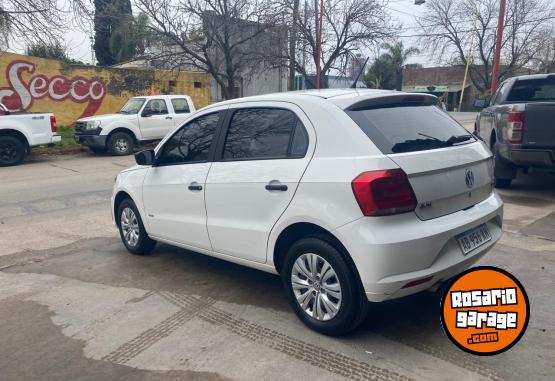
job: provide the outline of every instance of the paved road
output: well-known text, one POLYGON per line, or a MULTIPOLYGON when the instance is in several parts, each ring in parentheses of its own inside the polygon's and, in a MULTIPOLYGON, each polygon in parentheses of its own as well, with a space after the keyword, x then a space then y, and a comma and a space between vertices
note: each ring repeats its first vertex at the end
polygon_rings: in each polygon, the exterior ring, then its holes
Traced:
POLYGON ((115 173, 132 163, 132 158, 94 157, 83 154, 79 156, 37 159, 18 167, 0 169, 0 365, 0 379, 5 380, 281 380, 406 379, 429 380, 520 380, 524 379, 551 380, 555 372, 553 281, 555 270, 555 179, 538 177, 516 182, 514 190, 501 192, 506 202, 504 237, 482 264, 498 265, 514 273, 524 284, 531 298, 531 320, 526 335, 510 352, 488 358, 472 356, 461 351, 450 343, 441 329, 437 295, 426 293, 373 306, 372 313, 359 331, 340 339, 331 339, 310 331, 299 322, 285 301, 280 281, 277 277, 160 244, 152 257, 137 257, 126 253, 110 220, 108 200, 115 173))

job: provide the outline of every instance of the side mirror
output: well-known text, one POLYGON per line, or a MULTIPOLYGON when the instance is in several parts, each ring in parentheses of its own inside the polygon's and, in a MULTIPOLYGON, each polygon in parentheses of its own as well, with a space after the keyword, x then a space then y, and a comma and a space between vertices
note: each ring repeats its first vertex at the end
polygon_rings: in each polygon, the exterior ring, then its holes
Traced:
POLYGON ((143 111, 141 115, 143 117, 150 117, 154 114, 150 111, 143 111))
POLYGON ((140 151, 133 156, 135 156, 135 160, 138 165, 142 165, 146 166, 151 165, 154 163, 155 155, 154 150, 150 149, 148 150, 140 151))

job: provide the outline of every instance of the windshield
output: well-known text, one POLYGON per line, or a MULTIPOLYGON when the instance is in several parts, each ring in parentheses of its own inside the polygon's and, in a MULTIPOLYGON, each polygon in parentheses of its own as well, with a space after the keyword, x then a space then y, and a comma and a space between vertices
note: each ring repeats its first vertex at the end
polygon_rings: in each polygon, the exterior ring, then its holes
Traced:
POLYGON ((419 151, 447 147, 474 142, 473 136, 445 112, 436 106, 410 106, 396 105, 392 107, 361 109, 345 111, 352 118, 379 149, 385 154, 419 151))
POLYGON ((128 114, 137 114, 140 110, 146 99, 142 98, 130 98, 120 110, 119 113, 128 114))

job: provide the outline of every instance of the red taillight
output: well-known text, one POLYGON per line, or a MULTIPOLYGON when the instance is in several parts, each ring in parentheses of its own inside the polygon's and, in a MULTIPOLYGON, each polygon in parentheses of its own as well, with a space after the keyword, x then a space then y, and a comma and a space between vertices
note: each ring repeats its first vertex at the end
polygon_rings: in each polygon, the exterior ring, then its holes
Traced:
POLYGON ((354 195, 362 211, 365 216, 382 216, 408 212, 414 210, 416 206, 416 198, 406 175, 402 169, 393 169, 368 172, 364 172, 352 181, 352 187, 354 195))
POLYGON ((520 111, 518 112, 510 112, 508 116, 507 133, 509 143, 516 144, 521 144, 523 141, 523 132, 525 125, 525 112, 520 111))
POLYGON ((51 115, 50 118, 51 131, 52 133, 56 133, 57 131, 57 123, 56 119, 54 115, 51 115))

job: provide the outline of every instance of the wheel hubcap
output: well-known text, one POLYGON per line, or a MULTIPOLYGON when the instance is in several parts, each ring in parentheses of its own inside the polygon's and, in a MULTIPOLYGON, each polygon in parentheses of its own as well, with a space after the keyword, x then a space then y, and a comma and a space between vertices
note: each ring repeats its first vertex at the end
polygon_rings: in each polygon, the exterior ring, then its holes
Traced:
POLYGON ((128 149, 128 143, 126 139, 120 138, 116 140, 115 145, 115 149, 119 152, 126 152, 128 149))
POLYGON ((326 321, 335 317, 339 311, 341 304, 342 296, 340 283, 336 273, 330 264, 323 258, 316 254, 308 253, 300 256, 294 263, 291 274, 291 285, 296 299, 299 304, 306 314, 315 319, 322 321, 326 321))
POLYGON ((125 242, 130 246, 134 246, 137 244, 139 237, 139 230, 138 221, 134 212, 131 208, 127 207, 123 209, 120 222, 125 242))

